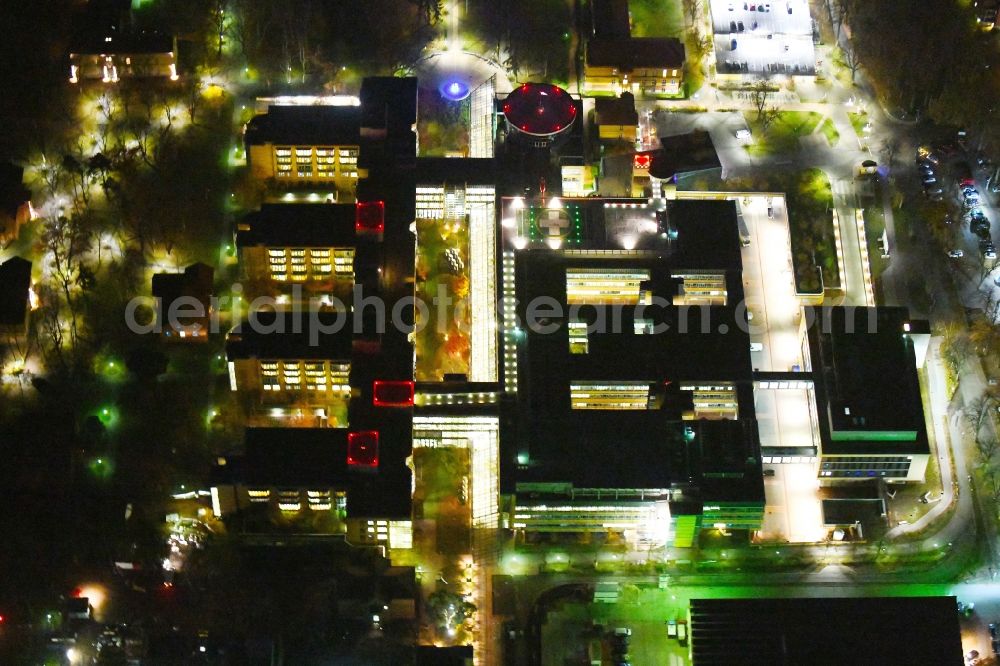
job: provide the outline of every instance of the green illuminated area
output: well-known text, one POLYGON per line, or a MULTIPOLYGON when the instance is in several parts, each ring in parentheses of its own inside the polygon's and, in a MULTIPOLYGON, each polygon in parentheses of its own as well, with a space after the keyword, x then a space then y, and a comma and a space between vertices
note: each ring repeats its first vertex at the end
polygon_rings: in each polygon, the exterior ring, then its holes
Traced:
POLYGON ((915 441, 917 435, 916 431, 831 431, 831 439, 837 441, 915 441))
POLYGON ((416 364, 415 377, 417 381, 440 381, 448 373, 469 374, 471 346, 470 342, 471 312, 469 306, 470 278, 469 273, 469 238, 468 225, 465 220, 435 218, 417 220, 416 288, 416 296, 429 305, 429 320, 418 322, 415 344, 416 364))
POLYGON ((530 206, 517 211, 517 227, 518 235, 533 242, 543 242, 549 240, 557 240, 572 245, 579 245, 583 239, 584 229, 582 218, 581 206, 573 204, 568 204, 558 207, 530 206))

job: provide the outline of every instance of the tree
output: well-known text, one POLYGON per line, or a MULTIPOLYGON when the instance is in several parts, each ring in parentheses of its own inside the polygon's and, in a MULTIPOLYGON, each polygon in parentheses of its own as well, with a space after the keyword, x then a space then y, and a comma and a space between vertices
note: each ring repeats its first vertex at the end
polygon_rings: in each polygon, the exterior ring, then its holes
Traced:
POLYGON ((441 20, 443 8, 443 0, 409 0, 412 4, 416 6, 425 23, 431 25, 441 20))
POLYGON ((852 86, 855 82, 857 70, 860 66, 860 60, 855 49, 854 49, 849 40, 840 51, 841 60, 851 73, 851 80, 852 86))
POLYGON ((684 0, 683 4, 688 20, 688 24, 692 29, 696 28, 698 19, 701 12, 701 0, 684 0))
POLYGON ((769 121, 765 120, 768 115, 768 104, 770 94, 776 90, 767 79, 761 79, 751 84, 748 90, 751 102, 756 110, 757 116, 757 121, 765 125, 765 129, 769 121))
MULTIPOLYGON (((77 214, 70 218, 63 216, 48 219, 43 222, 40 240, 48 262, 52 278, 63 302, 69 310, 69 325, 70 341, 74 347, 79 340, 77 294, 85 253, 90 250, 91 235, 85 215, 77 214)), ((58 299, 52 305, 58 314, 58 299)), ((61 326, 61 322, 56 321, 57 325, 61 326)))
POLYGON ((890 134, 881 144, 883 161, 886 165, 891 168, 893 164, 894 158, 899 148, 899 141, 895 134, 890 134))

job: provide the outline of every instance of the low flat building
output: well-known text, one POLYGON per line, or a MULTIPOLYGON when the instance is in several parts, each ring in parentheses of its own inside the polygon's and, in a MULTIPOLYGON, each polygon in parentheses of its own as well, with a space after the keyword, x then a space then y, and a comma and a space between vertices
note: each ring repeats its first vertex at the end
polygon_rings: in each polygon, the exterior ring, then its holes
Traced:
POLYGON ((584 67, 584 88, 587 94, 620 94, 626 91, 651 97, 678 96, 683 94, 684 71, 686 59, 684 43, 674 38, 619 38, 607 39, 595 37, 587 42, 584 67))
POLYGON ((345 428, 349 425, 348 406, 351 396, 351 363, 353 351, 352 325, 347 312, 294 313, 290 312, 267 313, 259 312, 233 329, 228 336, 226 346, 231 388, 247 397, 251 404, 250 424, 255 426, 282 425, 289 427, 324 427, 345 428))
POLYGON ((374 77, 363 80, 360 98, 352 105, 269 105, 267 113, 255 116, 246 124, 244 140, 251 176, 281 189, 326 187, 332 190, 333 199, 341 203, 354 203, 359 179, 367 177, 369 164, 387 160, 406 161, 415 155, 416 78, 374 77))
POLYGON ((956 598, 951 596, 934 597, 790 598, 758 599, 692 599, 690 609, 690 643, 693 666, 765 666, 811 664, 882 664, 896 666, 931 664, 942 666, 961 666, 964 662, 956 598))
POLYGON ((414 650, 415 666, 473 666, 473 646, 451 646, 447 647, 429 646, 416 646, 414 650))
POLYGON ((272 296, 280 303, 295 300, 305 302, 310 299, 329 300, 334 296, 342 301, 349 300, 355 281, 356 271, 372 273, 378 270, 377 243, 378 234, 369 234, 359 220, 361 205, 317 203, 313 204, 263 204, 260 210, 246 215, 237 225, 236 242, 241 266, 250 291, 249 298, 257 296, 272 296))
POLYGON ((178 60, 177 41, 174 37, 138 27, 127 0, 93 0, 82 4, 73 19, 74 32, 69 49, 69 81, 74 84, 89 82, 116 83, 123 79, 146 78, 178 80, 178 60))
POLYGON ((9 339, 19 339, 27 334, 29 317, 32 306, 31 276, 32 262, 20 257, 13 257, 0 264, 0 333, 5 339, 0 342, 5 342, 9 339))
POLYGON ((352 201, 359 173, 357 162, 359 152, 361 109, 354 106, 271 106, 266 114, 256 116, 248 122, 245 132, 246 150, 252 176, 260 180, 274 180, 276 185, 287 187, 327 185, 336 189, 338 200, 352 201))
POLYGON ((6 245, 17 239, 23 225, 32 219, 34 213, 30 202, 31 192, 23 185, 23 168, 10 163, 0 164, 0 246, 6 245))
POLYGON ((166 340, 207 341, 211 328, 213 284, 214 268, 202 263, 189 265, 182 273, 162 274, 154 274, 152 278, 152 295, 157 301, 157 314, 161 334, 166 340))
POLYGON ((544 532, 615 532, 634 542, 691 545, 700 526, 753 530, 759 528, 764 502, 758 432, 754 412, 749 336, 737 323, 736 305, 742 301, 742 270, 735 209, 733 202, 679 201, 653 205, 645 200, 564 199, 546 204, 505 199, 503 217, 512 219, 504 262, 504 385, 516 395, 516 427, 503 431, 501 443, 501 493, 512 496, 509 526, 527 535, 544 532), (532 327, 529 307, 542 301, 559 306, 539 327, 532 327))
POLYGON ((930 454, 928 436, 917 371, 923 364, 929 333, 927 321, 909 319, 907 308, 891 307, 863 308, 827 307, 807 311, 802 323, 811 322, 805 332, 803 350, 807 370, 813 374, 816 406, 814 420, 820 436, 820 481, 831 482, 878 478, 888 481, 923 481, 930 454))
POLYGON ((370 571, 359 572, 346 571, 336 579, 334 592, 337 602, 336 612, 338 620, 358 620, 367 624, 377 617, 377 622, 383 626, 393 624, 414 622, 417 618, 417 606, 420 594, 414 567, 390 566, 378 572, 370 571))
POLYGON ((594 121, 598 128, 598 135, 601 140, 635 142, 638 128, 638 114, 635 108, 634 96, 628 92, 624 92, 620 97, 614 98, 599 97, 595 101, 595 112, 594 121))
POLYGON ((410 436, 406 429, 391 426, 375 430, 268 428, 247 428, 242 452, 220 457, 213 471, 211 491, 214 512, 220 517, 257 508, 269 516, 279 512, 289 519, 309 513, 325 517, 324 528, 328 533, 341 533, 357 544, 409 548, 412 541, 410 491, 413 477, 406 461, 410 454, 410 436))

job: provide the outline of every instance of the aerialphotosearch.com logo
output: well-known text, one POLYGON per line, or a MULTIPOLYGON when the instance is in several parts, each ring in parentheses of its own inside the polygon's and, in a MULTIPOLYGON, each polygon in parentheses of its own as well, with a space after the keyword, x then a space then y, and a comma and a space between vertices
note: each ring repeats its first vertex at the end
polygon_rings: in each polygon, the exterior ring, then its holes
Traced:
MULTIPOLYGON (((231 296, 210 297, 208 304, 192 296, 182 296, 166 304, 150 296, 133 297, 125 308, 126 326, 135 334, 182 332, 187 336, 222 333, 224 312, 231 323, 258 334, 306 334, 309 346, 320 345, 322 337, 348 330, 355 334, 385 334, 389 326, 404 334, 419 332, 433 321, 439 331, 454 329, 467 332, 471 315, 468 299, 455 299, 441 283, 431 300, 411 295, 389 302, 380 294, 365 294, 362 285, 356 283, 348 300, 332 295, 307 295, 300 285, 293 285, 290 295, 260 296, 246 302, 242 285, 234 284, 231 296)), ((591 334, 630 332, 657 335, 673 331, 677 334, 727 334, 738 331, 755 337, 768 332, 762 317, 754 317, 743 300, 731 306, 675 305, 668 299, 656 295, 636 305, 565 304, 550 296, 539 296, 523 305, 502 299, 494 318, 509 330, 526 330, 534 334, 549 335, 571 326, 591 334)), ((877 333, 877 311, 873 308, 846 307, 843 323, 844 333, 877 333)), ((832 332, 833 320, 827 308, 806 307, 801 310, 807 328, 819 323, 822 333, 832 332)))

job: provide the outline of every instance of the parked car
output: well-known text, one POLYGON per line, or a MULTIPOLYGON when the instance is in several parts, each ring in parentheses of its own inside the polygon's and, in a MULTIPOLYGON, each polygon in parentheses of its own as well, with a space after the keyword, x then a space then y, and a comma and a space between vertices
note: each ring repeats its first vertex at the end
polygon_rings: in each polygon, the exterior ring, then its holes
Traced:
POLYGON ((930 176, 925 176, 923 179, 923 184, 926 185, 930 185, 936 183, 937 183, 937 178, 933 175, 928 175, 930 176))
POLYGON ((744 21, 738 21, 737 24, 737 31, 741 33, 745 31, 745 26, 743 22, 744 21))
POLYGON ((737 39, 733 38, 730 43, 730 50, 735 51, 737 47, 737 39))
POLYGON ((735 20, 731 20, 730 23, 730 32, 736 32, 737 30, 737 24, 735 20))
POLYGON ((997 255, 995 246, 992 242, 988 243, 983 251, 984 258, 989 260, 993 260, 997 259, 997 255))
MULTIPOLYGON (((962 258, 964 255, 964 251, 960 249, 956 249, 949 252, 948 255, 951 258, 962 258)), ((959 606, 959 612, 962 612, 964 609, 964 605, 960 603, 959 606)))

